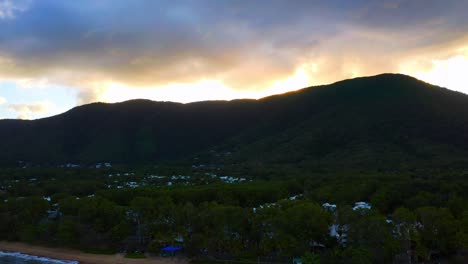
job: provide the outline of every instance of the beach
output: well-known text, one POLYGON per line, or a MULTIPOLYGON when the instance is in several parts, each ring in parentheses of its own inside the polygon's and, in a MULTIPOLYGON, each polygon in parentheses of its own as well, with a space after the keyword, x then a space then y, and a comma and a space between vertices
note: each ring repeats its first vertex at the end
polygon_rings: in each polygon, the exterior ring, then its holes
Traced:
POLYGON ((178 257, 174 258, 150 257, 143 259, 133 259, 125 258, 123 254, 107 255, 101 255, 85 253, 78 250, 59 248, 54 248, 38 246, 15 242, 6 242, 0 241, 0 251, 19 252, 30 255, 62 260, 77 261, 81 264, 186 264, 189 262, 187 259, 178 257))

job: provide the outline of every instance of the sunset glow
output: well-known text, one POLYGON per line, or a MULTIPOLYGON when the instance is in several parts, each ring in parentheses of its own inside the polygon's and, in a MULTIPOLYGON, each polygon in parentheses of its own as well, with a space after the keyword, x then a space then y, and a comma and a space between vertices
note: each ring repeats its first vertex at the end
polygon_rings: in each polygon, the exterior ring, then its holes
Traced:
POLYGON ((85 1, 79 5, 67 2, 28 0, 0 0, 0 117, 33 119, 57 114, 79 105, 98 101, 117 102, 138 98, 185 103, 206 100, 230 100, 240 98, 259 98, 315 85, 327 84, 349 78, 374 75, 388 72, 407 74, 436 85, 467 93, 468 45, 468 19, 466 15, 467 3, 462 1, 443 3, 439 1, 424 2, 424 12, 419 12, 421 5, 414 1, 393 0, 382 2, 366 1, 348 3, 345 8, 341 2, 296 1, 294 5, 286 1, 275 1, 266 8, 263 2, 241 1, 237 3, 204 1, 197 3, 182 1, 177 3, 169 1, 136 2, 132 5, 127 1, 85 1), (278 9, 285 15, 278 18, 278 9))
POLYGON ((444 60, 435 60, 431 61, 431 66, 428 70, 424 70, 416 69, 409 70, 408 74, 409 74, 417 78, 432 84, 458 91, 468 94, 468 57, 462 55, 458 55, 444 60))
POLYGON ((140 98, 161 101, 169 101, 185 103, 208 100, 221 100, 244 99, 257 99, 271 95, 283 93, 295 90, 309 86, 309 77, 304 69, 300 68, 289 78, 282 80, 274 81, 267 89, 255 90, 238 91, 227 86, 220 81, 216 80, 203 80, 193 83, 178 83, 155 87, 131 87, 120 83, 110 82, 105 82, 100 84, 103 88, 103 92, 99 95, 98 100, 104 102, 109 102, 111 103, 140 98))

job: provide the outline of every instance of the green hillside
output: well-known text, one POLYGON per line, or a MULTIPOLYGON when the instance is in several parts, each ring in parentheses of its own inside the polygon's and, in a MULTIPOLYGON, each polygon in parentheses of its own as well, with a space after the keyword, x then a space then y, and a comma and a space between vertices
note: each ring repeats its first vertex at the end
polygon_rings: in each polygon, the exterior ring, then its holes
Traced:
POLYGON ((56 164, 66 162, 88 163, 104 161, 129 164, 189 160, 196 156, 212 162, 267 164, 287 164, 306 167, 340 169, 349 167, 358 168, 392 169, 414 167, 464 167, 468 160, 468 96, 425 83, 408 76, 395 74, 385 74, 377 76, 351 79, 324 86, 312 87, 289 93, 255 100, 214 101, 185 104, 136 100, 113 104, 96 103, 75 108, 61 115, 32 121, 0 120, 0 160, 4 163, 13 163, 20 160, 35 163, 56 164))

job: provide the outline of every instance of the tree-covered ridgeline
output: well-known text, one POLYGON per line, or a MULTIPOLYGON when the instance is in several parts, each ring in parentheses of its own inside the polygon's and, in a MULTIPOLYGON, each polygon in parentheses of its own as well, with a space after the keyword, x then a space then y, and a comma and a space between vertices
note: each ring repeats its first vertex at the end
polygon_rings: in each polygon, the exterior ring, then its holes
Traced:
POLYGON ((16 166, 19 160, 27 164, 55 165, 71 162, 82 164, 106 161, 114 163, 143 165, 148 164, 197 160, 206 163, 242 164, 246 163, 252 166, 287 166, 336 171, 354 169, 387 171, 420 168, 443 169, 468 169, 468 95, 441 88, 401 74, 382 74, 375 76, 351 79, 328 85, 307 88, 294 92, 253 100, 211 101, 185 104, 144 100, 135 100, 113 104, 96 103, 77 107, 57 116, 35 120, 0 120, 0 166, 16 166))

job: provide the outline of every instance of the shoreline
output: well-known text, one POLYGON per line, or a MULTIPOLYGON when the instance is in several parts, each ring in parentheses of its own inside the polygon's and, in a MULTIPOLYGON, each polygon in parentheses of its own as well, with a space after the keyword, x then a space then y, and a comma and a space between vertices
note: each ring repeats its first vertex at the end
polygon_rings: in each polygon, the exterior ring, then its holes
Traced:
POLYGON ((187 264, 189 263, 187 259, 178 257, 174 258, 152 257, 148 257, 144 259, 135 259, 125 258, 123 254, 108 255, 104 255, 85 253, 78 250, 62 248, 54 248, 42 246, 37 246, 19 242, 10 242, 0 241, 0 251, 9 252, 18 252, 29 255, 34 256, 66 261, 77 261, 81 264, 187 264))

